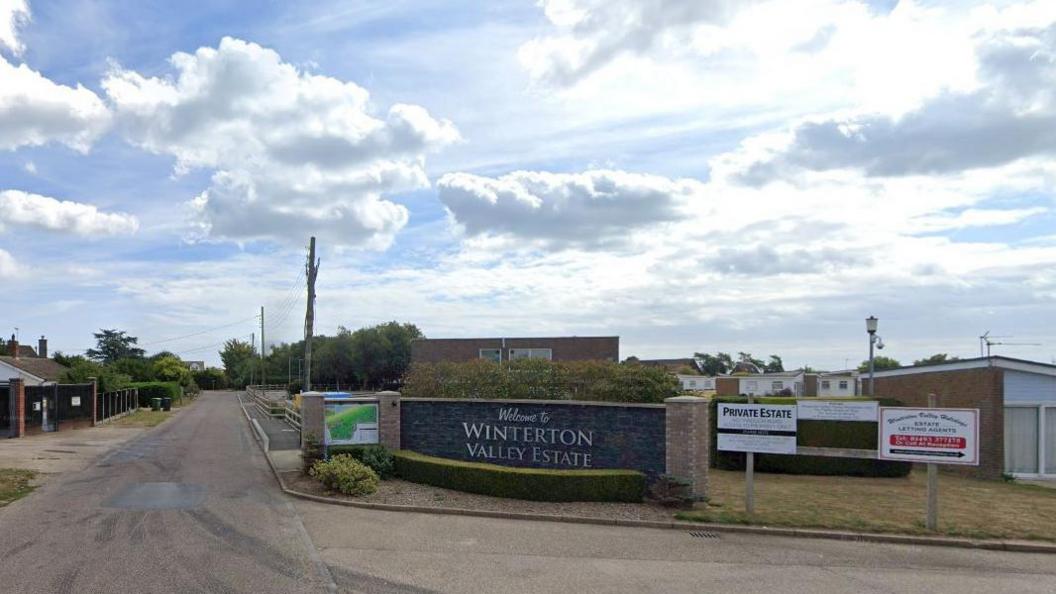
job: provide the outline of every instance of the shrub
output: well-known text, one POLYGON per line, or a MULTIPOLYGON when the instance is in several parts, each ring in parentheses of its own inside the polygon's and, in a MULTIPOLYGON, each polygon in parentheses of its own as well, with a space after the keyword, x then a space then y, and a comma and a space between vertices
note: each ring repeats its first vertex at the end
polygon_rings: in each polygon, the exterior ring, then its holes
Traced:
MULTIPOLYGON (((912 463, 885 460, 772 454, 756 453, 755 458, 755 470, 762 472, 830 476, 903 477, 910 474, 912 463)), ((855 422, 800 420, 797 424, 797 445, 801 446, 858 449, 877 449, 878 422, 855 422)), ((712 466, 725 470, 745 470, 746 456, 741 452, 719 451, 716 446, 717 434, 717 403, 722 402, 746 402, 746 398, 725 397, 713 399, 711 406, 712 440, 713 451, 712 466)), ((796 398, 776 397, 755 398, 755 403, 778 404, 796 404, 796 398)), ((901 402, 891 399, 879 399, 881 406, 899 406, 901 402)))
POLYGON ((356 496, 373 494, 377 489, 379 479, 375 471, 347 454, 342 454, 325 461, 317 461, 312 467, 309 474, 320 481, 327 488, 347 495, 356 496))
POLYGON ((149 407, 152 398, 171 398, 175 400, 179 399, 181 395, 180 386, 178 382, 134 382, 129 387, 138 389, 140 407, 149 407))
POLYGON ((348 455, 369 467, 376 472, 381 479, 389 479, 394 476, 395 466, 393 455, 388 449, 380 445, 343 445, 328 447, 327 454, 332 457, 338 455, 348 455))
POLYGON ((304 474, 310 474, 311 470, 315 463, 323 458, 323 452, 324 448, 318 435, 313 432, 305 432, 303 436, 302 461, 302 470, 304 474))
POLYGON ((665 507, 687 509, 691 508, 695 498, 691 495, 691 482, 686 479, 669 475, 660 475, 649 487, 648 494, 650 499, 665 507))
POLYGON ((680 390, 677 378, 658 367, 648 367, 633 363, 619 363, 604 361, 579 361, 557 362, 535 359, 518 360, 500 363, 480 359, 472 361, 414 364, 404 379, 402 394, 407 397, 442 398, 524 399, 659 403, 669 397, 678 395, 680 390))
POLYGON ((559 470, 509 467, 433 457, 405 450, 393 452, 397 476, 409 481, 467 492, 509 498, 540 501, 599 501, 640 502, 645 492, 646 478, 644 474, 630 470, 559 470))

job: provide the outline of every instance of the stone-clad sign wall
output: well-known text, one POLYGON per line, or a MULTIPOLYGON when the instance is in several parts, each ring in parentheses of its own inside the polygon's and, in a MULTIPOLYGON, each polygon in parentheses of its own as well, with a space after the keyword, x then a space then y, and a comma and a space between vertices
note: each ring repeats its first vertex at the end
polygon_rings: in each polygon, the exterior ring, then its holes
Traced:
POLYGON ((557 401, 443 400, 404 398, 401 402, 400 435, 402 448, 427 455, 512 466, 561 469, 632 469, 655 475, 665 473, 665 406, 569 403, 557 401))

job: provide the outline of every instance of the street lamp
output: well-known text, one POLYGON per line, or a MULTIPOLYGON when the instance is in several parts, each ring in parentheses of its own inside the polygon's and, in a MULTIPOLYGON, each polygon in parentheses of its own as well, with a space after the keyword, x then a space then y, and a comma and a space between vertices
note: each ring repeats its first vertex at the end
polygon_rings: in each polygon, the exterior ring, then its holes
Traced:
MULTIPOLYGON (((876 333, 877 332, 878 320, 876 317, 871 315, 866 320, 866 326, 869 337, 869 397, 875 396, 874 385, 874 347, 879 339, 876 333)), ((882 348, 882 341, 881 344, 880 348, 882 348)))

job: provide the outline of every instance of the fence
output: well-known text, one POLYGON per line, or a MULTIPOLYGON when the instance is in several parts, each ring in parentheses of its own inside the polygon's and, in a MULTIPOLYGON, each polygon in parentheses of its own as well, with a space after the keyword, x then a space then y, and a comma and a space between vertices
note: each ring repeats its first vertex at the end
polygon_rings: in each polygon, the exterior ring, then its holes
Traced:
POLYGON ((138 409, 138 389, 129 389, 97 394, 97 409, 96 418, 97 422, 111 419, 126 415, 138 409))
POLYGON ((255 385, 247 387, 247 393, 257 408, 261 413, 270 417, 281 419, 297 430, 301 429, 301 414, 293 409, 288 400, 288 393, 285 385, 255 385), (275 396, 281 396, 277 400, 275 396))
POLYGON ((24 386, 25 402, 25 425, 27 433, 33 433, 41 431, 57 431, 62 424, 77 424, 90 425, 92 421, 92 400, 93 384, 54 384, 39 386, 24 386))

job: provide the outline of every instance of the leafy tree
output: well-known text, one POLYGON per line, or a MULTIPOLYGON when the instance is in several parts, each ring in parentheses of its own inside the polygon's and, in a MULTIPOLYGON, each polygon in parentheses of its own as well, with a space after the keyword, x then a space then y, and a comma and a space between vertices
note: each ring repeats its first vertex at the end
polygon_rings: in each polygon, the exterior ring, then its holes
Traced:
POLYGON ((108 392, 127 388, 132 379, 127 375, 115 371, 107 366, 90 360, 83 356, 78 355, 72 356, 67 356, 57 352, 54 357, 57 362, 70 368, 63 376, 60 381, 70 383, 87 383, 95 378, 99 392, 108 392))
POLYGON ((210 367, 210 368, 192 373, 193 381, 202 389, 222 389, 227 387, 227 379, 223 371, 219 369, 210 367))
MULTIPOLYGON (((877 370, 893 369, 901 367, 901 363, 897 360, 893 358, 884 356, 876 356, 874 359, 874 369, 877 370)), ((859 372, 868 372, 869 368, 869 360, 864 360, 859 367, 859 372)))
POLYGON ((699 352, 694 354, 694 357, 697 361, 704 375, 713 376, 729 373, 733 367, 732 357, 727 353, 718 353, 714 355, 699 352))
POLYGON ((235 339, 230 339, 224 343, 224 347, 219 353, 224 366, 224 373, 230 385, 240 387, 244 387, 250 379, 251 367, 256 362, 255 349, 251 343, 235 339))
POLYGON ((933 365, 956 361, 960 360, 959 357, 953 356, 952 357, 945 353, 938 353, 928 357, 917 360, 915 360, 913 364, 918 366, 929 365, 933 365))
POLYGON ((108 366, 116 372, 130 376, 133 381, 140 382, 154 381, 156 378, 153 365, 151 360, 140 358, 126 357, 117 360, 108 366))
POLYGON ((173 381, 178 382, 183 386, 189 386, 192 381, 191 373, 184 362, 177 357, 172 355, 166 355, 153 360, 153 369, 156 379, 163 381, 173 381))
POLYGON ((141 358, 144 354, 144 350, 135 346, 139 342, 136 337, 128 336, 125 331, 121 331, 114 329, 103 329, 98 333, 93 334, 97 343, 97 348, 87 350, 87 357, 91 360, 105 364, 109 364, 123 358, 141 358))
POLYGON ((769 355, 769 361, 763 368, 764 371, 768 373, 782 372, 784 371, 783 362, 780 356, 774 355, 769 355))

